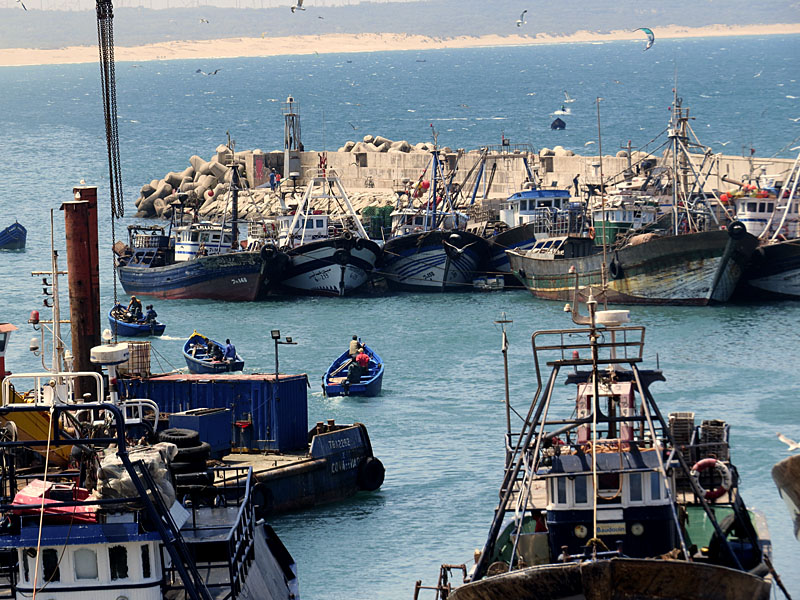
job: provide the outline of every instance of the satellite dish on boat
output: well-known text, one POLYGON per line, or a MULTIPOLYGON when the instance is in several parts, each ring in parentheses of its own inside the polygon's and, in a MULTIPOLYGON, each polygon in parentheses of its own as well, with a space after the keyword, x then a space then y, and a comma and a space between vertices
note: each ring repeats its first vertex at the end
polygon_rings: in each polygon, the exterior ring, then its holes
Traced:
POLYGON ((97 346, 91 349, 90 358, 91 362, 103 365, 116 365, 128 361, 129 357, 129 350, 127 342, 97 346))
POLYGON ((604 310, 595 312, 595 323, 607 326, 618 326, 624 323, 630 322, 630 310, 604 310))

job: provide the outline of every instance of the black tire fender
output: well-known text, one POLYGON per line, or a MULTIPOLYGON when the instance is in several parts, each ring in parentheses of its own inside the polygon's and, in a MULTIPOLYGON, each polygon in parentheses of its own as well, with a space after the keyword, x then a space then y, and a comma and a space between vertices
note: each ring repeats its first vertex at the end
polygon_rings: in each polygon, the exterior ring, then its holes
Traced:
POLYGON ((746 235, 747 231, 745 224, 738 220, 731 222, 728 226, 728 233, 731 238, 735 240, 739 240, 746 235))
POLYGON ((214 479, 214 474, 207 472, 175 474, 175 479, 177 486, 186 486, 197 485, 208 486, 213 485, 214 479))
POLYGON ((262 482, 259 482, 254 485, 251 491, 251 499, 258 518, 261 518, 270 514, 271 514, 274 508, 274 497, 272 492, 266 484, 262 482))
POLYGON ((367 491, 374 491, 381 487, 384 481, 385 475, 385 468, 381 461, 373 456, 364 458, 358 468, 357 482, 360 489, 367 491))
POLYGON ((615 257, 609 265, 609 274, 611 278, 616 280, 621 278, 623 275, 623 270, 621 265, 615 257))
POLYGON ((193 430, 181 428, 169 428, 158 433, 159 440, 163 442, 173 443, 179 448, 187 448, 201 445, 200 444, 199 437, 199 433, 193 430))
POLYGON ((207 463, 205 459, 201 461, 179 461, 170 463, 170 469, 174 475, 183 474, 204 472, 207 468, 207 463))
POLYGON ((208 459, 210 455, 211 448, 209 442, 201 442, 198 446, 183 448, 179 448, 175 460, 179 462, 195 462, 204 461, 208 459))
POLYGON ((364 249, 366 245, 366 241, 362 238, 358 238, 355 243, 354 248, 359 251, 364 249))

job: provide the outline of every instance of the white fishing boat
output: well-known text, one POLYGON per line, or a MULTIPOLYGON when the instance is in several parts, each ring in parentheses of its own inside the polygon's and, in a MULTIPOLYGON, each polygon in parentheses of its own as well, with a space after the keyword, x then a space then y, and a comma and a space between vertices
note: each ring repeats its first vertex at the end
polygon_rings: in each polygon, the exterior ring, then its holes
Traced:
POLYGON ((294 292, 333 296, 342 296, 352 293, 368 281, 381 255, 381 247, 368 236, 335 171, 322 166, 311 180, 301 200, 292 212, 277 217, 279 249, 288 255, 290 261, 285 270, 281 283, 283 287, 294 292))

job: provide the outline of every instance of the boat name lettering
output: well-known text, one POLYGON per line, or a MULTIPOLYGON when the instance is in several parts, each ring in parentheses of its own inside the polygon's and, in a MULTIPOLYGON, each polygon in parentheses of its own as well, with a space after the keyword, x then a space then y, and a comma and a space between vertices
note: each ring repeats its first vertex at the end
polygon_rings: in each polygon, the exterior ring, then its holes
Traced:
POLYGON ((426 273, 423 275, 422 275, 421 279, 426 281, 430 281, 432 280, 434 276, 434 272, 433 271, 429 271, 431 272, 426 273))
POLYGON ((318 271, 310 273, 309 276, 311 278, 316 282, 327 279, 330 277, 329 269, 323 269, 318 271))
POLYGON ((626 535, 626 527, 624 522, 608 522, 606 523, 597 523, 597 535, 626 535))
POLYGON ((359 462, 359 458, 349 458, 331 463, 331 473, 333 474, 350 470, 357 468, 359 462))
POLYGON ((332 449, 351 447, 351 440, 348 438, 337 438, 328 440, 328 446, 332 449))
POLYGON ((231 285, 235 285, 243 283, 247 283, 247 277, 240 277, 231 280, 231 285))

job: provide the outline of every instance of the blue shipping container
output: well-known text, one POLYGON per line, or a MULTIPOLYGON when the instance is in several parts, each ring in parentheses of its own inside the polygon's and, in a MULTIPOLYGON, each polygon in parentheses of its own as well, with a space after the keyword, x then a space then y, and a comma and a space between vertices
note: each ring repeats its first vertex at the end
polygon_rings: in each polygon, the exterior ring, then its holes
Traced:
POLYGON ((148 398, 156 402, 163 413, 174 413, 201 408, 230 408, 231 438, 235 446, 240 439, 239 430, 234 423, 248 421, 252 422, 244 438, 248 447, 261 450, 286 451, 306 449, 308 445, 308 423, 307 400, 308 380, 306 375, 281 375, 276 385, 274 374, 203 375, 187 374, 172 374, 142 379, 119 378, 119 393, 124 398, 148 398))

